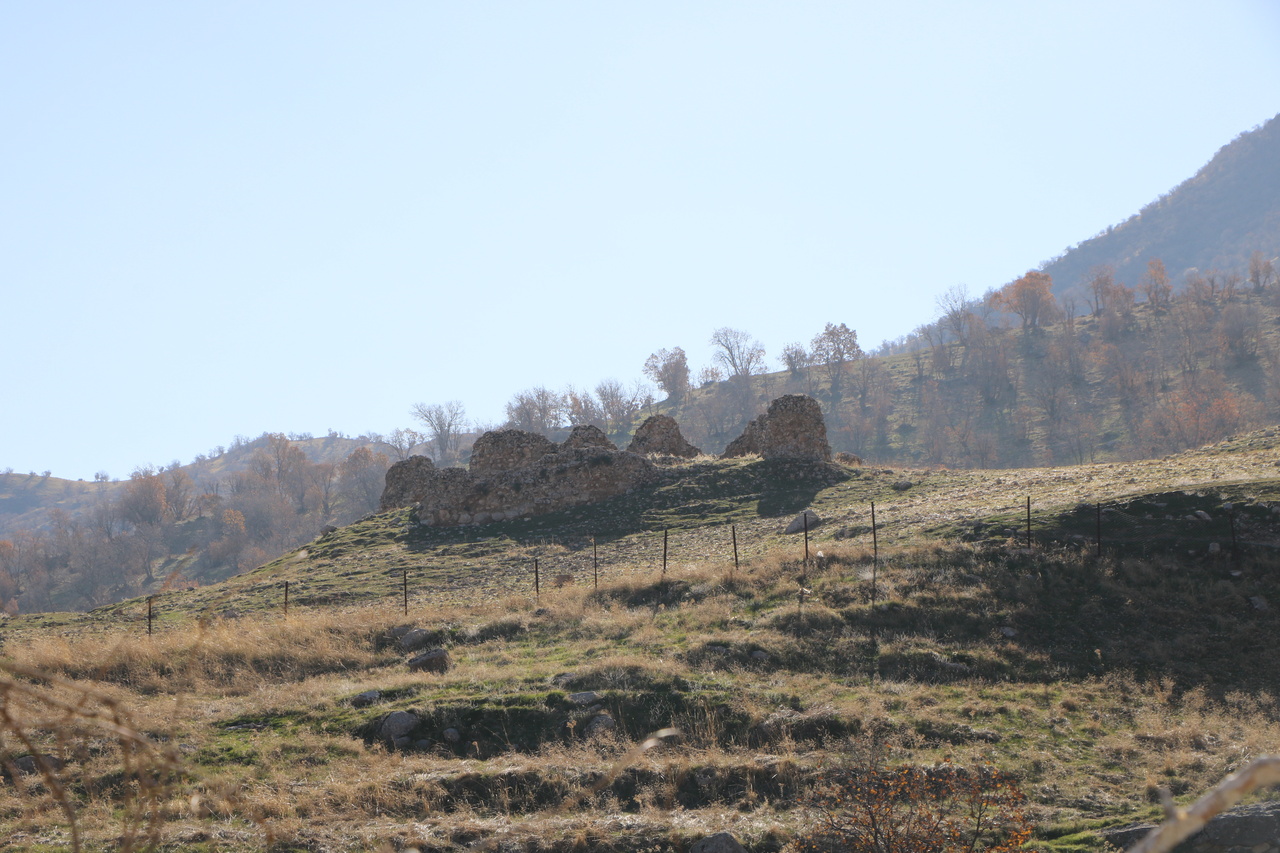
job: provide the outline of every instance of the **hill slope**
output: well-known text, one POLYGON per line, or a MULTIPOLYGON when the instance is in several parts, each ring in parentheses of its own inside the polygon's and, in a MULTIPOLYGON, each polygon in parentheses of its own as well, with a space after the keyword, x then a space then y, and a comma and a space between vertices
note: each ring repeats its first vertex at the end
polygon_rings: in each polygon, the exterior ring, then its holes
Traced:
MULTIPOLYGON (((418 529, 401 510, 357 522, 261 568, 217 585, 157 595, 155 634, 147 636, 147 604, 139 599, 86 614, 46 614, 8 620, 4 664, 38 667, 40 681, 0 680, 9 697, 84 696, 77 709, 111 709, 109 738, 89 719, 65 716, 53 733, 20 705, 8 726, 67 763, 51 772, 93 847, 118 844, 121 816, 153 814, 161 849, 222 850, 534 849, 544 851, 682 850, 712 832, 730 830, 755 852, 774 851, 813 824, 808 798, 832 768, 876 763, 999 767, 1025 792, 1040 850, 1102 849, 1091 829, 1151 815, 1157 785, 1185 799, 1280 738, 1280 709, 1268 691, 1280 675, 1276 555, 1280 540, 1280 433, 1271 429, 1160 461, 999 472, 791 468, 752 459, 685 464, 661 486, 560 515, 470 528, 418 529), (408 625, 423 628, 414 638, 448 649, 454 667, 440 674, 406 668, 408 625), (130 800, 132 769, 153 757, 167 766, 150 801, 130 800), (778 532, 792 512, 811 505, 828 520, 812 533, 807 563, 802 538, 778 532), (148 752, 131 741, 125 770, 113 742, 137 728, 169 751, 148 752), (533 590, 532 558, 562 586, 533 590), (1095 501, 1102 503, 1103 558, 1094 557, 1095 501), (1032 496, 1031 547, 1022 539, 1026 496, 1032 496), (873 561, 870 501, 876 502, 878 561, 873 561), (669 565, 662 573, 663 531, 668 531, 669 565), (290 581, 291 609, 283 614, 284 581, 290 581)), ((0 787, 13 844, 67 847, 66 818, 47 795, 47 785, 0 787)))
POLYGON ((1246 267, 1251 254, 1257 250, 1270 259, 1280 253, 1280 115, 1224 146, 1198 173, 1126 221, 1086 241, 1044 265, 1043 270, 1053 277, 1058 294, 1083 296, 1093 268, 1103 265, 1112 266, 1117 280, 1136 287, 1150 258, 1161 258, 1170 275, 1178 280, 1187 269, 1231 271, 1246 267))

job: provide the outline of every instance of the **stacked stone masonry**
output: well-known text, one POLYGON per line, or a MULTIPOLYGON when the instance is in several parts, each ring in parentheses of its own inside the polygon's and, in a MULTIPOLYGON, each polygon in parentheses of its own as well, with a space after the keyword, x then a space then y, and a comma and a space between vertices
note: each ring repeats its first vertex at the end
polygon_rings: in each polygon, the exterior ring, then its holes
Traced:
MULTIPOLYGON (((383 511, 413 505, 418 523, 430 526, 481 524, 533 516, 606 500, 658 482, 663 476, 653 457, 693 458, 701 452, 684 439, 675 420, 660 414, 642 424, 626 451, 619 450, 598 427, 583 425, 573 427, 568 438, 560 445, 539 434, 510 429, 488 432, 476 440, 468 468, 438 468, 424 456, 396 463, 388 470, 381 506, 383 511)), ((831 455, 821 410, 814 399, 790 394, 772 402, 766 414, 751 422, 743 436, 726 450, 725 457, 754 453, 770 458, 830 461, 831 455)))

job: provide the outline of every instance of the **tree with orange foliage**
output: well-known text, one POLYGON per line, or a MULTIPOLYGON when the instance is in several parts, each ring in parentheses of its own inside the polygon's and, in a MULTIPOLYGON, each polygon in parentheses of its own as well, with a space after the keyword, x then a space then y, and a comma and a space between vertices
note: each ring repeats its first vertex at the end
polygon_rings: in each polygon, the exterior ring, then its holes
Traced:
POLYGON ((993 296, 993 303, 1000 309, 1008 311, 1020 317, 1024 333, 1038 328, 1044 323, 1051 322, 1056 316, 1059 309, 1051 290, 1052 278, 1048 274, 1036 271, 1029 271, 1026 275, 998 290, 993 296))
POLYGON ((1168 309, 1172 296, 1172 286, 1161 258, 1153 258, 1148 261, 1147 271, 1142 278, 1141 285, 1149 304, 1154 311, 1161 313, 1168 309))

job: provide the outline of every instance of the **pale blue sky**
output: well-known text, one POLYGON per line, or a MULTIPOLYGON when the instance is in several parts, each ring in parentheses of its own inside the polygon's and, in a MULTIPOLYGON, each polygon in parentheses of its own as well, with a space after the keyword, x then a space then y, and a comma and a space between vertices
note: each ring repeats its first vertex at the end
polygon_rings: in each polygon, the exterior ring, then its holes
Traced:
POLYGON ((772 366, 785 343, 808 340, 827 322, 848 322, 870 346, 934 318, 936 296, 960 283, 975 293, 997 286, 1130 214, 1192 174, 1233 137, 1280 112, 1280 5, 1273 2, 690 2, 95 2, 0 2, 0 279, 7 386, 0 426, 0 466, 75 478, 192 458, 243 433, 386 431, 411 424, 410 405, 461 399, 472 418, 496 423, 512 393, 537 385, 592 387, 603 378, 635 379, 652 350, 682 345, 696 369, 710 361, 710 333, 720 325, 744 329, 764 342, 772 366))

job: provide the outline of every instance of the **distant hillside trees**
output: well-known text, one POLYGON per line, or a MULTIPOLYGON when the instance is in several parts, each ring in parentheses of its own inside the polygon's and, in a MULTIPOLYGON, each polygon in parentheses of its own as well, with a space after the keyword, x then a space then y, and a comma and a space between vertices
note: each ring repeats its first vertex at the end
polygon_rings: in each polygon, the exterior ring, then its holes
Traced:
POLYGON ((181 465, 137 468, 114 497, 100 490, 92 510, 77 517, 54 509, 47 530, 18 530, 0 540, 0 604, 10 612, 93 607, 150 590, 163 583, 190 583, 218 579, 260 564, 310 539, 327 523, 347 523, 377 508, 389 458, 365 446, 359 446, 340 464, 312 462, 296 443, 278 433, 261 437, 246 466, 219 478, 205 478, 200 486, 181 465))
POLYGON ((617 441, 624 441, 643 409, 654 403, 651 390, 639 381, 629 387, 615 379, 606 379, 597 384, 594 392, 569 386, 563 393, 540 387, 516 393, 506 406, 506 427, 525 430, 551 436, 571 425, 593 425, 617 441))

